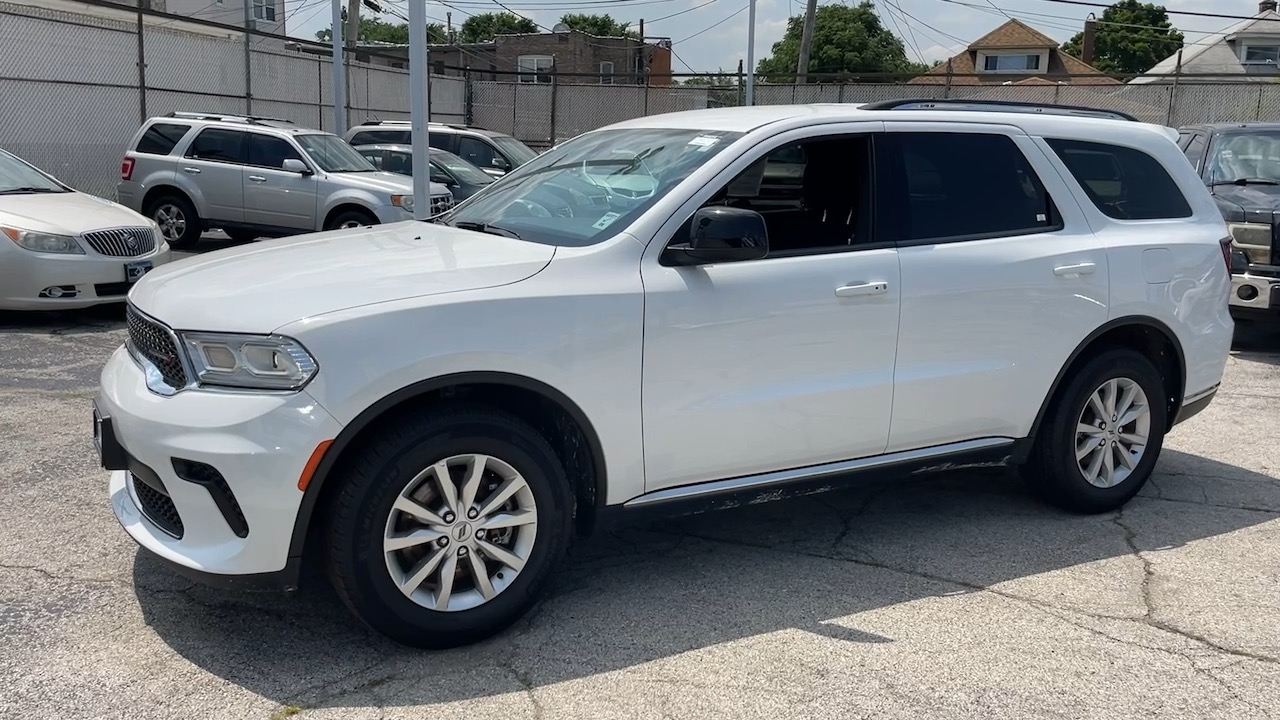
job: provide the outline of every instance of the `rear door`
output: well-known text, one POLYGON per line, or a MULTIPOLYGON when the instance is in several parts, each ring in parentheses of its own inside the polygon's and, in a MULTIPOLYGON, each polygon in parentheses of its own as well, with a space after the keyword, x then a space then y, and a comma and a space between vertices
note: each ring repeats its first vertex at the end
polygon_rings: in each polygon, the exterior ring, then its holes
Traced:
POLYGON ((247 132, 215 127, 205 127, 192 141, 183 158, 179 170, 198 191, 198 210, 205 220, 215 222, 244 223, 244 204, 243 172, 247 151, 247 132))
POLYGON ((243 176, 245 203, 245 222, 254 225, 308 230, 316 228, 317 196, 317 180, 313 170, 306 174, 286 171, 281 167, 286 159, 299 160, 310 168, 310 164, 290 142, 279 137, 257 133, 248 133, 248 160, 243 176))
POLYGON ((982 438, 1020 438, 1026 436, 1048 390, 1066 359, 1084 338, 1108 319, 1108 267, 1106 250, 1092 231, 1062 176, 1039 145, 1015 127, 901 122, 885 124, 889 132, 877 138, 877 227, 897 244, 901 266, 901 323, 895 371, 893 407, 888 450, 892 452, 982 438))

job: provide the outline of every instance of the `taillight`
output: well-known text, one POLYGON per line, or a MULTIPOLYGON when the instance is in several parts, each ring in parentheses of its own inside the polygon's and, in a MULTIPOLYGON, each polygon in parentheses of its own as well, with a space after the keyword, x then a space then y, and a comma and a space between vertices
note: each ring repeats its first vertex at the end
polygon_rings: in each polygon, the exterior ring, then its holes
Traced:
POLYGON ((1231 271, 1232 237, 1228 236, 1220 240, 1220 248, 1229 274, 1231 271))
POLYGON ((131 180, 135 162, 134 158, 126 157, 122 160, 121 167, 121 178, 126 181, 131 180))

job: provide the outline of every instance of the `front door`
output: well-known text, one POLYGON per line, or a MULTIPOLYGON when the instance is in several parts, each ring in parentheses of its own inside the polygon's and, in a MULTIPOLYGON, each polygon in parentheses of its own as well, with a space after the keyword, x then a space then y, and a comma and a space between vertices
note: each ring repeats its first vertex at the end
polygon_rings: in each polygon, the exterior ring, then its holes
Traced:
POLYGON ((243 174, 246 223, 260 226, 308 230, 316 230, 317 194, 317 180, 313 173, 306 174, 282 170, 285 159, 296 159, 311 167, 310 163, 287 141, 281 138, 257 133, 249 133, 248 162, 243 174))
POLYGON ((693 205, 673 237, 655 239, 642 262, 645 303, 642 399, 646 490, 658 489, 882 454, 888 437, 900 297, 897 250, 872 241, 869 134, 813 137, 794 132, 757 148, 730 167, 716 184, 720 187, 703 205, 723 204, 760 211, 768 225, 770 250, 765 259, 685 267, 666 267, 657 258, 663 246, 686 241, 693 205), (786 198, 764 180, 776 175, 782 160, 794 164, 798 155, 806 158, 801 180, 786 198))

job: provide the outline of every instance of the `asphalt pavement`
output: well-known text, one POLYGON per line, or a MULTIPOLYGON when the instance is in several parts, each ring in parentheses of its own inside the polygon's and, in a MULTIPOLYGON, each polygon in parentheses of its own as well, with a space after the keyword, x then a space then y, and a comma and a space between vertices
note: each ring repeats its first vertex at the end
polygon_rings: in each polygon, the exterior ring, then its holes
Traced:
POLYGON ((124 336, 121 308, 50 315, 0 314, 0 657, 0 718, 592 718, 1107 718, 1267 718, 1280 711, 1280 332, 1242 335, 1216 401, 1169 437, 1154 479, 1121 513, 1082 517, 1057 512, 1030 499, 1014 476, 985 473, 919 477, 637 528, 576 546, 550 597, 510 631, 475 646, 440 653, 409 650, 361 628, 320 581, 293 596, 235 594, 192 585, 139 552, 112 517, 91 445, 90 401, 101 365, 124 336))

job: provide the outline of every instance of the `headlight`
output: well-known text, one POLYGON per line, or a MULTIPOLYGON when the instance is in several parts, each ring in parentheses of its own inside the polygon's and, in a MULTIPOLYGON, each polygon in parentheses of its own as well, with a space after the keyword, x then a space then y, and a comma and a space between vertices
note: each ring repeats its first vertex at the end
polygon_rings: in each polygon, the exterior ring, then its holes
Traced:
POLYGON ((281 336, 272 336, 185 332, 180 334, 198 381, 202 384, 247 389, 278 390, 299 390, 308 383, 318 369, 315 360, 297 341, 281 336))
POLYGON ((1228 227, 1234 243, 1238 247, 1246 253, 1252 262, 1266 263, 1271 252, 1272 228, 1269 224, 1247 223, 1230 223, 1228 227))
POLYGON ((0 226, 0 230, 16 244, 23 248, 34 252, 64 254, 85 254, 84 250, 74 237, 61 235, 43 233, 15 228, 0 226))
POLYGON ((411 195, 391 195, 391 203, 407 211, 412 212, 414 208, 414 197, 411 195))

